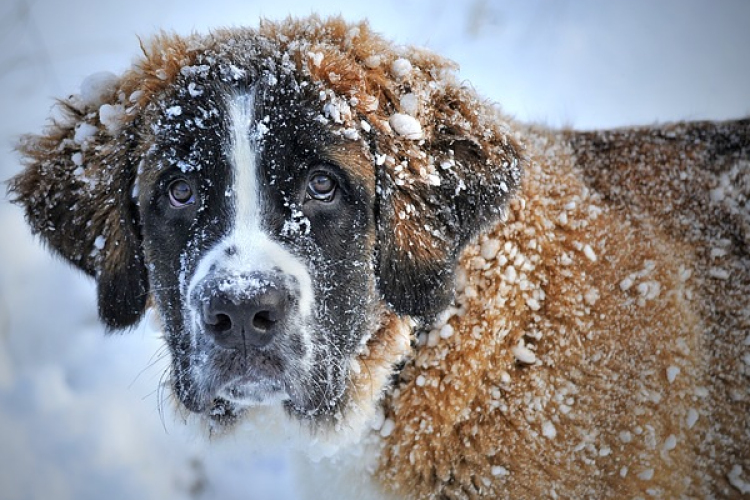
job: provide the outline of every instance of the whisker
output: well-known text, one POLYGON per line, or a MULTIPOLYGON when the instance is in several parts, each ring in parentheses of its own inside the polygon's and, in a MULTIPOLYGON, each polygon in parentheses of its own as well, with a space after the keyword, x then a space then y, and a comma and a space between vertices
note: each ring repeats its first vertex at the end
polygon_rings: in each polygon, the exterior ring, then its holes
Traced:
POLYGON ((159 349, 156 350, 149 360, 146 366, 139 371, 134 377, 128 386, 128 389, 132 388, 133 386, 144 373, 149 370, 155 366, 169 355, 168 349, 166 345, 162 345, 159 349))
POLYGON ((157 394, 157 409, 164 431, 168 434, 169 432, 167 428, 165 417, 164 406, 167 395, 165 389, 169 384, 168 380, 171 370, 168 366, 162 373, 156 390, 157 394))

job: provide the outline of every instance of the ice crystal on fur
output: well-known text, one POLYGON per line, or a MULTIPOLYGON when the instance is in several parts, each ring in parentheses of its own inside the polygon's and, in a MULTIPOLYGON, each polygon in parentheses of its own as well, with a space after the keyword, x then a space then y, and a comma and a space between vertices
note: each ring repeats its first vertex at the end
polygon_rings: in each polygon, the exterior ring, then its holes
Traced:
POLYGON ((406 139, 415 140, 423 139, 423 134, 421 125, 418 120, 417 120, 411 116, 405 114, 395 113, 389 120, 389 124, 397 134, 404 136, 406 139))
POLYGON ((119 78, 114 74, 110 72, 101 72, 90 75, 82 82, 79 95, 80 103, 88 109, 93 109, 101 105, 110 101, 112 95, 117 91, 119 83, 119 78))

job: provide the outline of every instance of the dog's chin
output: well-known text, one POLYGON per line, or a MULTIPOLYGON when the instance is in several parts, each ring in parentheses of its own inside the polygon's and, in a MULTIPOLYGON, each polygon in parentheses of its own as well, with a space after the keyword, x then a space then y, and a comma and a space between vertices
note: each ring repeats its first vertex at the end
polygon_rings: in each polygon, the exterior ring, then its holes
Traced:
POLYGON ((247 377, 237 379, 226 384, 218 391, 217 396, 222 399, 227 401, 238 407, 263 406, 280 404, 289 398, 281 382, 274 380, 258 380, 247 377))
POLYGON ((187 409, 208 419, 221 427, 231 427, 250 411, 256 408, 264 407, 268 408, 275 407, 283 409, 288 416, 301 421, 314 422, 320 425, 335 420, 334 416, 340 412, 346 400, 343 394, 330 394, 323 400, 307 393, 306 389, 288 387, 281 381, 273 379, 256 379, 248 377, 239 377, 227 383, 210 395, 206 393, 202 405, 190 400, 181 402, 187 409))
POLYGON ((175 363, 172 384, 176 398, 186 410, 214 421, 225 421, 229 423, 250 407, 278 405, 282 407, 289 398, 282 373, 263 373, 259 370, 236 369, 234 374, 215 370, 209 371, 209 376, 194 377, 195 368, 186 368, 186 363, 175 363))
POLYGON ((224 385, 215 396, 211 398, 209 403, 196 412, 220 427, 232 427, 250 409, 256 407, 269 407, 274 406, 283 407, 288 405, 288 396, 281 383, 270 381, 258 381, 243 379, 239 379, 224 385))

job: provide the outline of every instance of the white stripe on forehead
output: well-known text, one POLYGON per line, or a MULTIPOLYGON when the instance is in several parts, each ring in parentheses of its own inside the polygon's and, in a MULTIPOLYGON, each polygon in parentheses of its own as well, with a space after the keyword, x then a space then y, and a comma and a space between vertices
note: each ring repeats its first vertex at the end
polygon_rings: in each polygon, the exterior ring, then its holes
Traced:
POLYGON ((257 163, 259 151, 258 137, 256 131, 254 107, 255 103, 255 87, 246 93, 233 95, 229 99, 228 106, 230 141, 230 151, 229 158, 234 173, 231 194, 234 206, 235 230, 247 229, 253 231, 260 231, 261 209, 257 163))
POLYGON ((263 219, 264 204, 260 182, 259 161, 262 154, 261 138, 265 128, 259 127, 255 117, 255 88, 245 93, 229 95, 226 102, 228 131, 227 158, 232 169, 231 182, 227 189, 225 202, 229 204, 231 221, 228 234, 216 243, 213 248, 200 258, 194 274, 189 281, 188 298, 203 279, 213 272, 222 273, 229 277, 252 273, 280 273, 296 281, 299 291, 299 313, 302 319, 311 313, 313 305, 313 291, 311 277, 305 263, 295 256, 283 245, 276 241, 264 230, 263 219))

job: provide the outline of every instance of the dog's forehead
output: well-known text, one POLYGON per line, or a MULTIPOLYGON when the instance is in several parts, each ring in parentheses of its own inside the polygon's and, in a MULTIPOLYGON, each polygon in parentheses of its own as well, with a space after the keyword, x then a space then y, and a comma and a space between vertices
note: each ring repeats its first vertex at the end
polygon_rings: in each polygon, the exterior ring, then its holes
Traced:
POLYGON ((164 167, 176 167, 186 172, 217 164, 231 143, 231 128, 240 126, 251 136, 260 153, 269 160, 265 165, 270 172, 289 161, 306 162, 329 162, 340 166, 361 186, 374 194, 375 180, 372 155, 363 134, 354 132, 343 123, 342 113, 352 115, 345 101, 322 89, 321 85, 312 83, 303 75, 288 67, 280 69, 267 61, 264 66, 251 65, 241 67, 228 61, 214 61, 214 66, 199 64, 184 67, 175 81, 161 92, 158 99, 149 104, 146 133, 152 136, 147 154, 156 154, 157 161, 141 169, 141 178, 154 181, 164 167), (233 104, 244 99, 250 99, 252 109, 245 117, 246 123, 234 123, 231 111, 233 104))
MULTIPOLYGON (((406 199, 413 184, 418 189, 437 183, 436 165, 453 165, 451 146, 434 143, 434 135, 442 130, 455 134, 470 130, 485 143, 510 144, 503 125, 487 121, 482 113, 464 114, 461 102, 473 99, 454 77, 454 63, 424 51, 395 48, 370 31, 366 24, 348 25, 341 20, 322 21, 312 18, 309 23, 293 22, 262 24, 258 30, 246 29, 217 30, 207 35, 194 34, 188 37, 161 35, 144 48, 144 58, 135 70, 127 75, 123 88, 128 95, 137 95, 137 103, 153 123, 172 111, 185 112, 182 106, 167 105, 172 99, 211 103, 220 111, 224 101, 208 91, 213 88, 245 89, 264 80, 275 83, 264 101, 272 112, 258 112, 255 117, 280 117, 279 110, 289 108, 292 100, 304 96, 302 108, 324 125, 323 129, 338 137, 326 150, 338 158, 345 157, 344 170, 354 172, 375 195, 375 173, 399 187, 406 199), (429 103, 441 95, 445 105, 436 107, 429 103), (433 155, 426 151, 431 146, 433 155)), ((268 137, 289 139, 281 144, 291 144, 301 133, 298 119, 277 121, 290 133, 286 136, 276 133, 268 137)), ((517 170, 516 164, 508 160, 509 169, 517 170)), ((146 149, 156 141, 144 140, 146 149)))

